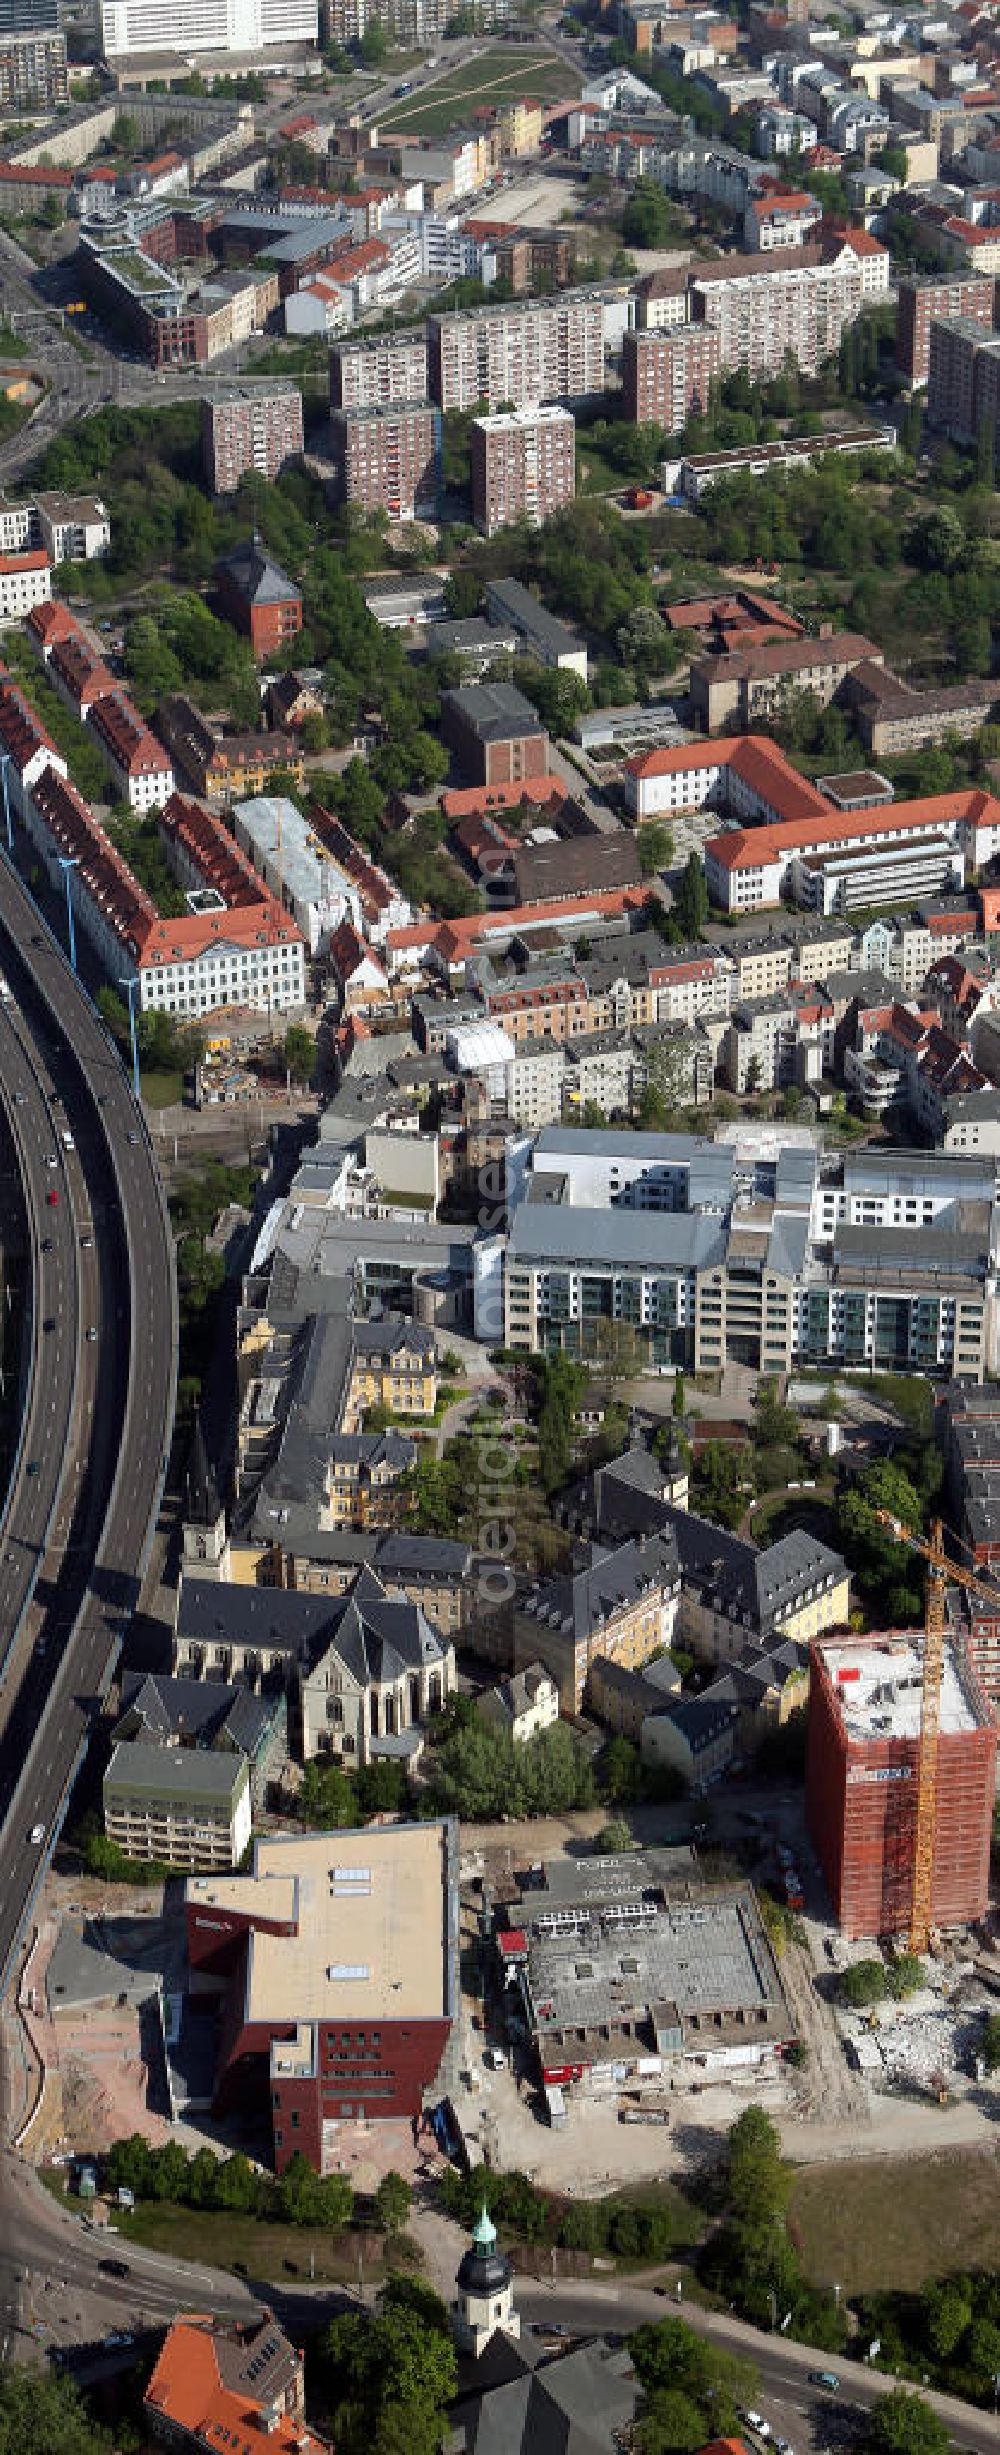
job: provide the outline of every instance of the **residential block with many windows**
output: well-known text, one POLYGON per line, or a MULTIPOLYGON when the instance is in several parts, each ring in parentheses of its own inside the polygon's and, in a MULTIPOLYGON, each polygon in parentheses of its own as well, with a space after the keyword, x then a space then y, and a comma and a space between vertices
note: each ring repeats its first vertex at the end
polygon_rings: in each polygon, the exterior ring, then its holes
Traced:
POLYGON ((272 482, 290 460, 301 456, 303 449, 302 394, 292 385, 241 384, 202 400, 201 421, 203 464, 206 478, 215 495, 235 492, 243 475, 251 471, 272 482))
POLYGON ((376 407, 333 411, 330 424, 330 442, 338 500, 359 505, 367 513, 383 511, 392 519, 434 518, 437 510, 441 462, 441 411, 427 403, 398 402, 376 407))
POLYGON ((575 420, 567 410, 553 405, 521 409, 474 421, 470 441, 472 512, 477 526, 489 537, 501 528, 521 520, 537 527, 575 497, 575 420))
POLYGON ((712 386, 718 379, 721 367, 719 332, 713 323, 697 323, 660 330, 648 329, 626 332, 623 343, 623 407, 630 422, 660 424, 669 433, 678 433, 692 416, 707 412, 712 386))
POLYGON ((577 290, 546 299, 516 301, 428 319, 429 390, 443 410, 468 410, 485 403, 492 412, 507 402, 519 407, 543 402, 581 400, 604 389, 604 301, 599 294, 577 290))

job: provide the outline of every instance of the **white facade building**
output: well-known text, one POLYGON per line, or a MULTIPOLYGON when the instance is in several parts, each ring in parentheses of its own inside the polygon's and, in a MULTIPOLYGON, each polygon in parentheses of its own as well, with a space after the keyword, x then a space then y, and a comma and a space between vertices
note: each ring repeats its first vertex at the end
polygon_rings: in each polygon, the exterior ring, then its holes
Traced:
POLYGON ((9 623, 24 619, 35 605, 49 601, 51 595, 51 568, 47 554, 41 549, 0 554, 0 622, 9 623))
POLYGON ((101 15, 103 52, 108 61, 127 55, 229 53, 251 54, 281 46, 318 42, 318 0, 170 0, 103 0, 101 15))

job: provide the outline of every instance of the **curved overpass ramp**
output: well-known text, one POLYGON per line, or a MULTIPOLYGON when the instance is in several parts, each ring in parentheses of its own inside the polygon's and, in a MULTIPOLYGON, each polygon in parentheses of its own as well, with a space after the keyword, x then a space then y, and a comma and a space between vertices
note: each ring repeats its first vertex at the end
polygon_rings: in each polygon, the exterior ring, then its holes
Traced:
POLYGON ((0 964, 12 991, 0 1021, 0 1093, 20 1166, 28 1231, 34 1365, 0 1533, 0 1992, 5 1985, 141 1586, 162 1492, 173 1418, 177 1333, 173 1246, 163 1190, 145 1126, 113 1044, 12 866, 0 858, 0 964))

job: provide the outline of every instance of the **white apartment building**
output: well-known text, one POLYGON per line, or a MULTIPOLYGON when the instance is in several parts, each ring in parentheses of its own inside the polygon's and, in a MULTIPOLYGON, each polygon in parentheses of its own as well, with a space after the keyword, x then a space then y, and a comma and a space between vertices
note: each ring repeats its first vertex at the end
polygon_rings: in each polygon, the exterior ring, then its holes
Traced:
POLYGON ((319 31, 318 0, 101 0, 101 46, 108 62, 128 55, 237 53, 251 56, 280 47, 317 44, 319 31))
POLYGON ((10 623, 23 620, 35 606, 48 601, 51 596, 51 566, 47 554, 41 549, 0 553, 0 623, 10 623))
MULTIPOLYGON (((764 266, 763 259, 729 270, 724 258, 718 267, 702 268, 690 283, 693 319, 715 323, 718 333, 722 369, 742 368, 754 377, 779 373, 789 353, 803 370, 814 373, 838 347, 843 330, 859 316, 865 292, 859 255, 845 246, 832 261, 799 266, 764 266)), ((879 256, 888 259, 875 241, 869 242, 879 256)))
POLYGON ((566 292, 552 298, 520 301, 429 318, 427 327, 430 392, 442 409, 470 410, 485 403, 491 412, 510 402, 517 408, 551 401, 583 399, 605 389, 605 301, 599 293, 566 292))
POLYGON ((101 498, 71 497, 50 493, 39 495, 37 503, 37 519, 41 542, 54 565, 69 560, 87 560, 101 558, 109 551, 111 539, 110 516, 101 498))

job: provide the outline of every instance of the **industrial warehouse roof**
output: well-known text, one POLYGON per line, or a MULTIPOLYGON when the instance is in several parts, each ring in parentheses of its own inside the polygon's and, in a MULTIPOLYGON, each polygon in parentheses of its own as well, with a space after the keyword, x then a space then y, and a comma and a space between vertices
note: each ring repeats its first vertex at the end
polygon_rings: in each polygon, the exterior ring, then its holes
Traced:
MULTIPOLYGON (((920 1739, 923 1671, 923 1645, 919 1639, 902 1632, 854 1640, 821 1642, 818 1649, 835 1692, 849 1741, 916 1740, 920 1739)), ((976 1708, 956 1647, 949 1641, 945 1646, 940 1698, 940 1731, 945 1736, 971 1732, 985 1723, 985 1714, 976 1708)))
POLYGON ((194 1911, 240 1912, 250 1919, 293 1916, 295 1932, 282 1936, 253 1930, 247 1961, 245 2018, 267 2024, 368 2019, 442 2019, 451 2015, 449 1905, 452 1835, 446 1818, 419 1824, 257 1839, 251 1876, 191 1878, 185 1896, 194 1911))

